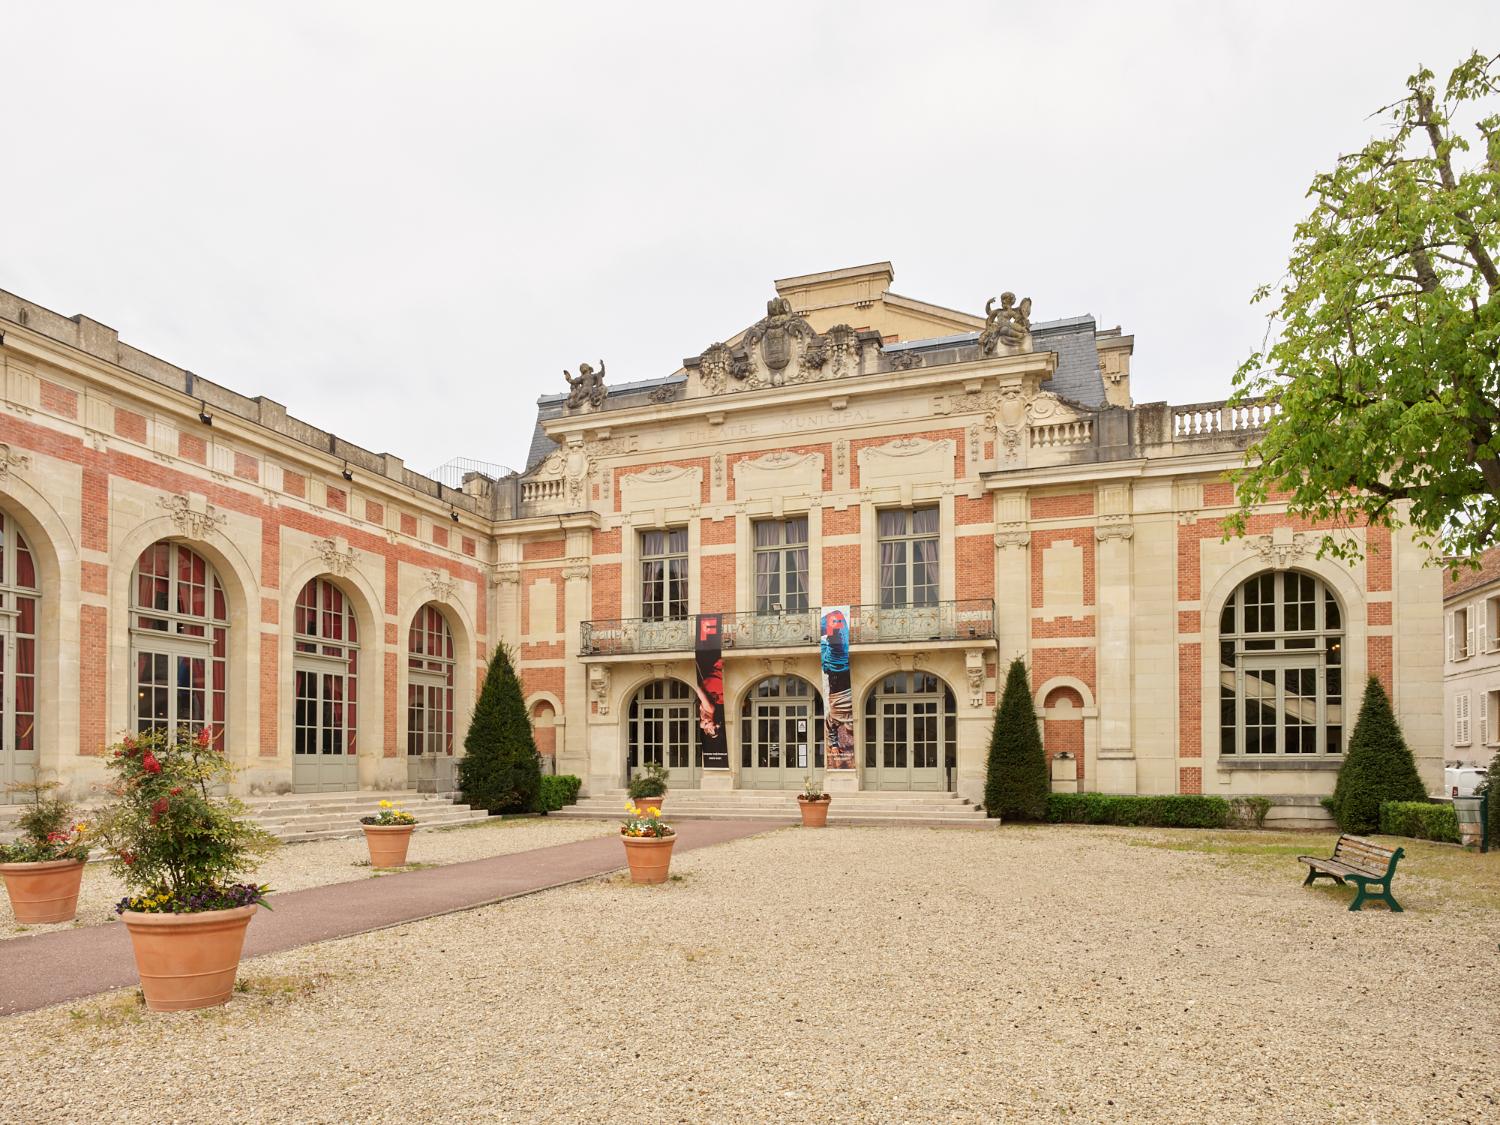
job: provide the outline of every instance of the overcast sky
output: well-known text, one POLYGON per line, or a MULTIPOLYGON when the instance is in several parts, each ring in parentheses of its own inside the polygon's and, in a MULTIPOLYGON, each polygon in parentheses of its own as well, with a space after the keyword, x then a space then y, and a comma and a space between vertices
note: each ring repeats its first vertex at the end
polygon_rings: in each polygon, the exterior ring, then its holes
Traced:
POLYGON ((1135 334, 1136 401, 1218 399, 1265 327, 1251 290, 1280 276, 1310 177, 1371 134, 1369 113, 1400 95, 1405 77, 1421 65, 1445 72, 1472 48, 1500 52, 1500 3, 1000 3, 714 4, 196 3, 6 4, 0 187, 0 286, 65 314, 87 313, 135 345, 247 394, 267 394, 304 419, 426 471, 455 456, 520 466, 539 394, 563 390, 562 369, 605 358, 611 383, 659 376, 761 316, 774 278, 889 258, 897 293, 975 312, 1003 288, 1033 297, 1036 320, 1088 313, 1135 334))

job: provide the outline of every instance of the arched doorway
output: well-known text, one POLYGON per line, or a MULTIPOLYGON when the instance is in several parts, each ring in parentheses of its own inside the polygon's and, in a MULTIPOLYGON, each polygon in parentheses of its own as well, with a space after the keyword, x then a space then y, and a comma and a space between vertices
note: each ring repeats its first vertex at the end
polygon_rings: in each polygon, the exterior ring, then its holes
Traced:
POLYGON ((138 558, 132 577, 130 627, 132 663, 134 674, 133 725, 137 731, 186 729, 190 734, 208 726, 214 747, 224 751, 228 697, 228 612, 224 587, 211 565, 186 543, 164 540, 149 545, 138 558))
POLYGON ((1043 702, 1044 747, 1051 777, 1057 778, 1060 768, 1052 765, 1053 759, 1065 753, 1073 760, 1071 779, 1080 784, 1084 782, 1085 759, 1084 698, 1077 689, 1068 685, 1059 685, 1049 690, 1043 702))
POLYGON ((534 740, 538 754, 548 760, 543 763, 544 772, 555 772, 556 734, 556 710, 550 701, 543 699, 534 703, 531 710, 531 717, 534 740))
POLYGON ((408 656, 408 697, 407 720, 408 781, 414 785, 418 782, 419 760, 425 755, 453 756, 455 659, 453 634, 446 618, 436 605, 429 603, 418 609, 409 631, 408 656))
POLYGON ((310 579, 299 593, 294 608, 293 686, 294 690, 293 786, 298 792, 336 792, 358 788, 357 743, 359 695, 359 636, 353 608, 343 592, 327 577, 310 579))
POLYGON ((751 789, 800 789, 808 773, 821 779, 824 769, 824 743, 822 735, 823 706, 821 696, 807 681, 797 676, 768 676, 754 685, 742 703, 740 746, 741 754, 740 787, 751 789))
POLYGON ((950 789, 956 770, 956 702, 951 688, 939 677, 923 671, 897 672, 885 676, 867 695, 865 704, 863 788, 868 790, 939 791, 950 789))
POLYGON ((0 511, 0 727, 0 794, 5 786, 33 782, 38 761, 35 725, 36 697, 36 651, 40 595, 35 563, 28 544, 12 518, 0 511))
POLYGON ((700 781, 698 738, 699 701, 695 693, 681 680, 669 679, 646 683, 633 694, 627 715, 627 742, 626 781, 643 770, 647 763, 663 764, 670 772, 668 783, 670 789, 698 788, 700 781))

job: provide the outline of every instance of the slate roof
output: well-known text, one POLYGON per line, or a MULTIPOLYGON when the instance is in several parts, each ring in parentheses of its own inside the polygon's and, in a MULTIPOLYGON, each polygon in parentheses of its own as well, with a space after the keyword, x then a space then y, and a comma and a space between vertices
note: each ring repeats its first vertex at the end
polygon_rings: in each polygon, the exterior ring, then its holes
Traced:
MULTIPOLYGON (((1096 323, 1091 314, 1032 324, 1033 348, 1039 352, 1055 352, 1057 364, 1053 377, 1042 384, 1042 388, 1074 403, 1089 408, 1103 408, 1106 399, 1096 342, 1096 323)), ((561 416, 567 393, 556 393, 538 398, 538 414, 523 472, 530 472, 558 446, 543 431, 543 422, 561 416)), ((950 362, 974 357, 964 354, 978 341, 979 333, 971 332, 930 339, 897 342, 885 345, 883 351, 954 352, 953 358, 943 357, 936 362, 950 362)), ((609 400, 618 405, 631 398, 645 399, 650 392, 662 386, 685 383, 685 376, 675 375, 664 379, 644 380, 607 387, 609 400)))

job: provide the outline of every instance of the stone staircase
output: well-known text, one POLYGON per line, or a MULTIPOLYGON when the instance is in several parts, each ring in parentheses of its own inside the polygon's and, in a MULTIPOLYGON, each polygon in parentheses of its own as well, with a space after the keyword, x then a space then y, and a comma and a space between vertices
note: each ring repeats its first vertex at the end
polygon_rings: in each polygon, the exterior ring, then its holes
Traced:
POLYGON ((244 798, 244 802, 254 820, 286 844, 316 840, 357 837, 361 835, 360 817, 377 811, 378 801, 391 799, 418 819, 418 831, 482 822, 489 814, 441 796, 408 792, 352 792, 244 798))
MULTIPOLYGON (((986 817, 982 809, 951 793, 885 793, 865 791, 834 796, 828 818, 829 826, 870 826, 994 828, 999 823, 986 817)), ((800 823, 796 790, 780 791, 733 790, 727 791, 673 790, 667 795, 665 812, 667 820, 710 819, 762 820, 772 823, 800 823)), ((554 817, 597 818, 617 819, 622 817, 627 791, 619 789, 595 794, 550 815, 554 817)))

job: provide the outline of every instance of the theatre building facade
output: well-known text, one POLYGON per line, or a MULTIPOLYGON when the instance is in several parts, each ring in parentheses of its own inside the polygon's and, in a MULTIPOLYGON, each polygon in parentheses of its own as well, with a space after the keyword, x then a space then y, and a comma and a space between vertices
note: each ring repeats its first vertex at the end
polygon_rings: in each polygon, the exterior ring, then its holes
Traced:
POLYGON ((606 793, 651 761, 668 766, 673 788, 795 789, 811 772, 834 789, 980 792, 998 682, 1012 657, 1026 660, 1056 787, 1107 792, 1318 795, 1330 792, 1368 674, 1385 682, 1431 789, 1441 784, 1441 575, 1404 535, 1370 530, 1360 565, 1317 559, 1318 530, 1268 506, 1240 539, 1222 540, 1233 468, 1263 421, 1262 408, 1133 402, 1130 336, 1083 317, 1044 320, 1009 292, 972 315, 897 295, 883 263, 781 280, 763 315, 718 342, 691 341, 680 367, 658 378, 616 384, 604 366, 581 365, 542 400, 524 471, 436 481, 290 417, 279 403, 243 397, 119 342, 111 329, 0 294, 5 410, 0 413, 4 745, 0 781, 53 772, 80 790, 99 778, 102 749, 120 731, 156 725, 208 726, 253 791, 449 787, 485 659, 500 640, 514 649, 539 745, 550 766, 606 793))

